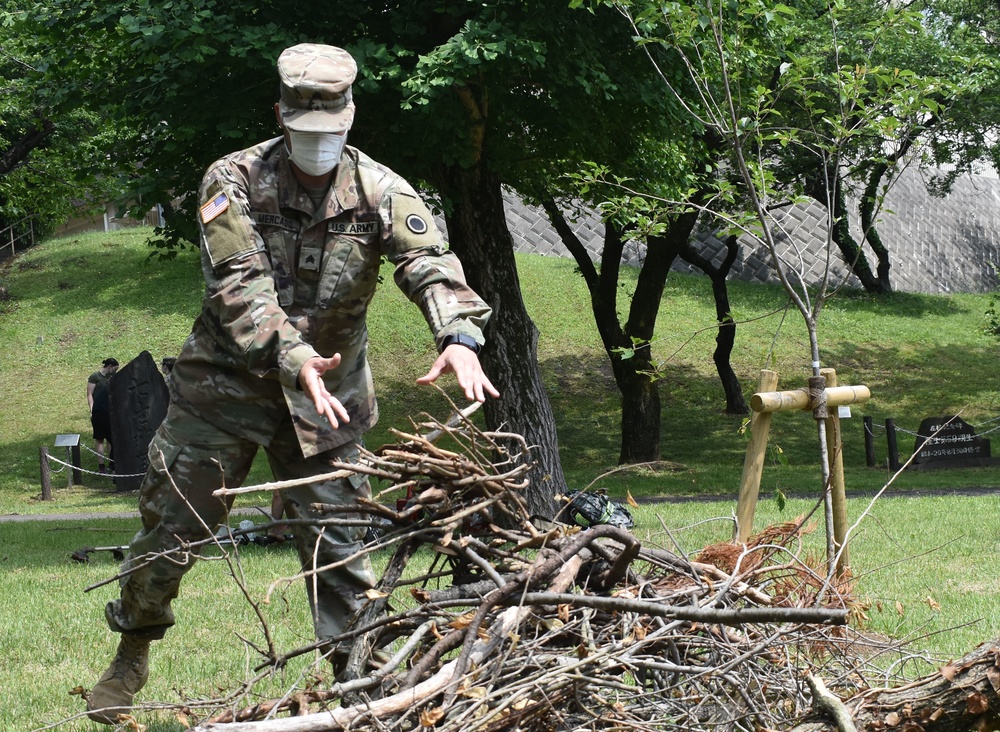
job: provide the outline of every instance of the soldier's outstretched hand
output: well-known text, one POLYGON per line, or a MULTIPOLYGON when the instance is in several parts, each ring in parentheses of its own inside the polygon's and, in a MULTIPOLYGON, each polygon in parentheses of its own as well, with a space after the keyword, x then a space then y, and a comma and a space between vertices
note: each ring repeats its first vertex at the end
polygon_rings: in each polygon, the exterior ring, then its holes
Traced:
POLYGON ((339 353, 330 358, 317 357, 307 360, 299 372, 299 382, 304 391, 312 400, 319 414, 326 417, 334 429, 338 428, 341 423, 348 423, 350 419, 348 414, 342 403, 328 391, 321 377, 327 371, 336 368, 342 359, 339 353))
POLYGON ((452 344, 445 348, 432 365, 428 373, 417 379, 417 384, 429 384, 435 382, 440 375, 449 372, 454 373, 460 386, 464 391, 466 398, 472 401, 484 402, 487 394, 495 398, 500 396, 499 392, 493 385, 483 371, 477 354, 467 347, 457 344, 452 344))

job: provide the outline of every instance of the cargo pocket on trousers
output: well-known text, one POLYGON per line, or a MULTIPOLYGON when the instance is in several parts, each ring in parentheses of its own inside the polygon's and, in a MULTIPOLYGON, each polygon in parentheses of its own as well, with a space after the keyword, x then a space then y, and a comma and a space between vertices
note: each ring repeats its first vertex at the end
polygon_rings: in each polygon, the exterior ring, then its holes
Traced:
POLYGON ((147 529, 153 524, 159 522, 174 491, 169 474, 181 452, 182 447, 174 444, 162 437, 159 431, 154 436, 147 451, 148 467, 139 490, 138 506, 144 525, 147 529))

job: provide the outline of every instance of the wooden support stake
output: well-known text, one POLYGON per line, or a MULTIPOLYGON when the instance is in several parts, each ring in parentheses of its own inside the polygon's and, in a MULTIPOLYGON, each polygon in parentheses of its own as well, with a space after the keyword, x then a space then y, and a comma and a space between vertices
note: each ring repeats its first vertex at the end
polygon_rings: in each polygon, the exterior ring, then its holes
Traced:
MULTIPOLYGON (((833 532, 835 551, 840 552, 840 557, 836 569, 837 575, 841 577, 849 566, 848 550, 844 547, 847 531, 846 492, 844 474, 842 434, 839 416, 836 407, 828 413, 826 434, 829 465, 831 500, 833 512, 833 532)), ((837 387, 837 375, 835 369, 825 368, 819 372, 825 378, 828 389, 837 387)))
POLYGON ((52 500, 51 483, 51 474, 48 456, 48 448, 45 446, 40 446, 40 462, 41 484, 42 493, 41 494, 41 499, 47 501, 52 500))
MULTIPOLYGON (((745 543, 751 535, 768 439, 772 413, 754 411, 751 416, 750 430, 751 436, 747 449, 738 497, 736 526, 734 528, 734 542, 745 543)), ((757 392, 772 392, 778 387, 778 373, 770 370, 761 370, 758 383, 757 392)))

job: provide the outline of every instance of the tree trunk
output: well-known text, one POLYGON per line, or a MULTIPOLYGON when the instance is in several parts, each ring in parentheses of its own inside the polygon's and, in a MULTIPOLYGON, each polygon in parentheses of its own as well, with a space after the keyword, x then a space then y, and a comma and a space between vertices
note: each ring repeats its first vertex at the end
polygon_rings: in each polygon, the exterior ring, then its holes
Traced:
POLYGON ((451 246, 463 263, 468 282, 493 309, 481 358, 489 378, 501 393, 500 399, 486 399, 484 413, 489 429, 520 433, 534 447, 533 456, 538 464, 525 495, 532 513, 550 517, 555 513, 553 495, 568 492, 559 456, 554 414, 542 380, 537 358, 538 332, 524 305, 514 257, 514 246, 506 223, 500 180, 480 162, 469 167, 449 166, 442 173, 441 188, 453 206, 445 215, 451 246))
POLYGON ((876 209, 882 198, 878 192, 889 169, 908 156, 910 150, 918 137, 928 129, 938 124, 938 117, 934 115, 924 123, 910 129, 906 136, 902 139, 894 152, 886 158, 874 161, 868 174, 868 178, 859 208, 863 237, 877 256, 877 281, 881 295, 893 292, 890 277, 891 262, 888 249, 884 244, 877 230, 876 209))
POLYGON ((629 464, 660 461, 660 451, 661 431, 661 402, 658 385, 648 374, 640 372, 642 361, 632 366, 620 369, 625 372, 622 377, 617 379, 622 395, 621 448, 619 459, 619 464, 629 464))
POLYGON ((880 293, 880 285, 878 279, 872 271, 869 263, 861 247, 850 233, 850 225, 843 187, 840 182, 838 170, 829 170, 818 179, 813 179, 807 187, 807 193, 825 208, 833 206, 833 216, 831 236, 834 244, 838 247, 848 267, 861 283, 863 288, 870 293, 880 293), (834 190, 830 191, 826 180, 833 180, 834 190))
MULTIPOLYGON (((859 208, 863 236, 878 258, 877 271, 877 281, 881 295, 893 292, 890 280, 890 270, 891 264, 888 250, 882 241, 877 229, 875 210, 879 200, 878 189, 884 176, 888 170, 888 164, 880 163, 875 165, 869 177, 859 208)), ((905 149, 910 149, 908 144, 905 149)))
POLYGON ((623 233, 610 222, 606 223, 600 272, 594 265, 586 248, 573 232, 554 200, 549 197, 541 200, 551 222, 577 263, 590 292, 592 310, 598 330, 610 362, 615 380, 622 397, 620 434, 621 438, 619 464, 651 462, 660 460, 661 418, 661 402, 657 384, 652 375, 655 370, 648 343, 636 346, 618 319, 617 300, 620 267, 624 244, 623 233))
MULTIPOLYGON (((542 197, 542 204, 561 239, 576 260, 590 292, 594 317, 622 396, 621 445, 619 460, 622 464, 659 461, 661 457, 660 443, 662 406, 656 376, 657 367, 650 348, 665 282, 673 262, 680 253, 690 250, 689 238, 699 215, 694 209, 673 216, 664 235, 648 238, 646 252, 625 325, 620 324, 618 313, 619 274, 624 243, 622 232, 611 222, 606 222, 600 272, 591 262, 589 253, 573 232, 552 197, 542 197)), ((727 408, 744 415, 747 410, 738 380, 729 363, 736 327, 730 319, 722 324, 717 342, 716 362, 726 396, 727 408)), ((734 244, 723 268, 702 267, 712 279, 717 305, 728 317, 729 307, 725 279, 737 252, 734 244)))
POLYGON ((700 268, 711 279, 719 327, 713 359, 723 387, 726 401, 726 415, 745 415, 749 413, 739 380, 731 365, 731 356, 735 340, 736 324, 732 317, 727 288, 726 279, 738 253, 738 240, 736 236, 729 236, 726 242, 727 255, 721 265, 717 267, 713 266, 710 260, 700 254, 689 242, 681 253, 681 258, 700 268))
MULTIPOLYGON (((933 674, 893 689, 872 689, 845 700, 843 704, 850 713, 858 730, 898 730, 902 732, 966 732, 970 730, 1000 730, 1000 641, 986 643, 957 661, 952 662, 933 674)), ((790 732, 836 732, 837 726, 823 715, 816 713, 799 722, 790 732)))
POLYGON ((50 120, 38 117, 36 126, 25 131, 20 137, 13 141, 0 157, 0 177, 12 172, 21 165, 26 162, 32 151, 44 146, 55 130, 55 123, 50 120))

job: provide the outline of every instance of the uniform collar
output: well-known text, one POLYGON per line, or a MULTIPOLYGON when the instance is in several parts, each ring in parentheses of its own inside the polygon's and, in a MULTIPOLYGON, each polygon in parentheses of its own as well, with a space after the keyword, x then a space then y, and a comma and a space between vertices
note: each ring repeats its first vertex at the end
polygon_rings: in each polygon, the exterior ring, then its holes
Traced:
MULTIPOLYGON (((335 171, 330 190, 325 200, 325 212, 317 212, 314 221, 330 219, 356 207, 359 201, 357 186, 357 150, 347 146, 335 171)), ((287 151, 282 138, 278 138, 280 207, 290 208, 306 212, 312 211, 313 207, 308 195, 299 183, 292 170, 287 151)))
POLYGON ((358 204, 357 169, 357 150, 346 145, 340 163, 335 170, 331 188, 331 196, 327 199, 331 204, 335 200, 339 208, 338 213, 355 208, 358 204))

